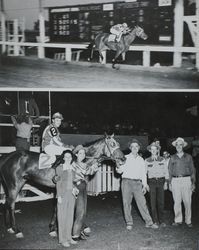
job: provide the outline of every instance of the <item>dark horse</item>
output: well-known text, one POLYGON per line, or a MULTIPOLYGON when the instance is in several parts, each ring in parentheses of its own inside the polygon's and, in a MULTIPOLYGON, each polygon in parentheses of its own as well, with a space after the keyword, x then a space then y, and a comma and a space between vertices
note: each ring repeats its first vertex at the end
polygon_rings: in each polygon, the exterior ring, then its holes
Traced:
MULTIPOLYGON (((15 218, 15 204, 17 196, 24 185, 28 181, 37 183, 38 184, 53 188, 55 188, 55 185, 53 181, 53 177, 55 176, 55 169, 51 167, 52 168, 39 169, 38 165, 39 157, 39 153, 32 152, 26 151, 15 151, 0 157, 0 180, 2 183, 6 197, 5 206, 5 219, 7 230, 11 233, 15 233, 17 238, 22 238, 23 234, 17 226, 15 218)), ((92 161, 100 160, 104 156, 109 158, 117 164, 123 164, 125 160, 125 156, 120 149, 119 143, 115 140, 113 135, 108 137, 107 135, 104 137, 99 139, 94 142, 89 144, 86 148, 86 152, 88 157, 88 164, 92 164, 92 161)))
POLYGON ((143 29, 139 26, 135 26, 135 28, 129 31, 128 34, 122 36, 120 41, 118 42, 113 41, 109 41, 109 38, 110 34, 108 33, 99 33, 96 37, 93 44, 92 43, 89 47, 91 50, 91 55, 90 59, 92 59, 93 54, 93 50, 95 50, 99 51, 99 54, 102 61, 103 59, 103 57, 102 52, 106 50, 111 50, 116 51, 116 53, 114 58, 112 61, 112 67, 115 68, 115 65, 118 57, 122 54, 124 61, 124 53, 128 51, 130 46, 137 36, 138 37, 144 40, 146 40, 148 37, 145 33, 143 29))

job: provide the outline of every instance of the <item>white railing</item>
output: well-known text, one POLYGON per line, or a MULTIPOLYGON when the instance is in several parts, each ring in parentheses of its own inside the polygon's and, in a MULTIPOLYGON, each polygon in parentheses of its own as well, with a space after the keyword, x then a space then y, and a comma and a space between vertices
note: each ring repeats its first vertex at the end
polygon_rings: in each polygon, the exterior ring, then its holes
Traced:
MULTIPOLYGON (((151 65, 151 52, 168 52, 175 53, 176 56, 177 54, 178 60, 174 60, 173 66, 177 67, 181 67, 182 63, 182 53, 192 53, 196 55, 196 67, 199 71, 199 47, 181 47, 167 46, 145 45, 132 45, 134 46, 130 46, 129 51, 141 51, 143 54, 143 60, 142 65, 145 67, 150 67, 151 65)), ((0 41, 0 45, 5 46, 15 46, 17 52, 17 48, 19 51, 20 46, 29 47, 37 47, 38 49, 38 58, 44 58, 44 48, 61 48, 65 49, 65 60, 70 62, 71 60, 72 62, 72 50, 75 49, 87 49, 88 44, 84 43, 85 44, 75 44, 69 43, 65 44, 51 43, 42 43, 22 42, 18 43, 14 42, 6 42, 0 41)), ((106 63, 106 57, 105 55, 105 59, 102 63, 106 63)))
POLYGON ((96 195, 109 192, 115 191, 119 191, 120 187, 120 179, 119 177, 115 177, 115 174, 114 167, 104 164, 103 164, 98 171, 88 183, 87 190, 88 194, 91 195, 96 195))

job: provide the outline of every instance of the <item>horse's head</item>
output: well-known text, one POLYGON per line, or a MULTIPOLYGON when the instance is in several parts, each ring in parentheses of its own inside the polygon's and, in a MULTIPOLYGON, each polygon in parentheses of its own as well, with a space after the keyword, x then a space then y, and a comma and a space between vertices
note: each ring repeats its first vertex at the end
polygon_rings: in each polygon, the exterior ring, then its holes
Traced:
POLYGON ((108 136, 109 135, 105 135, 105 143, 104 152, 106 156, 111 158, 112 160, 116 162, 117 165, 121 165, 124 164, 125 160, 126 160, 125 156, 121 150, 120 147, 119 143, 114 139, 114 135, 108 136))
POLYGON ((137 25, 135 27, 135 32, 136 36, 144 40, 146 40, 148 37, 146 33, 145 34, 144 29, 137 25))

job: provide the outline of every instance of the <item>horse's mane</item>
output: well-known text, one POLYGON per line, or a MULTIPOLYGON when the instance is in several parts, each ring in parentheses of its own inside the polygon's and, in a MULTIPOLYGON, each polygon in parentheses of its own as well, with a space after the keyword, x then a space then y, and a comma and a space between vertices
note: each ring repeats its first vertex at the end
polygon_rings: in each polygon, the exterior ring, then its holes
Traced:
POLYGON ((82 146, 86 147, 89 147, 96 143, 97 143, 104 139, 104 136, 103 138, 99 138, 91 142, 86 143, 82 146))

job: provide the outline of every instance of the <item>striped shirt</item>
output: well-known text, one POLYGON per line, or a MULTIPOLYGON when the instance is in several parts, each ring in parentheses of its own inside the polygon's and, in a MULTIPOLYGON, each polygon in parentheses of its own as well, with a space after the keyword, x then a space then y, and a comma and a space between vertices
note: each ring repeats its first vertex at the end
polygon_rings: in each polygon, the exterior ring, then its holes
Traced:
POLYGON ((93 166, 89 166, 84 162, 75 162, 74 166, 75 176, 74 182, 78 184, 78 182, 79 182, 83 181, 88 182, 89 175, 93 175, 98 169, 96 168, 96 164, 91 165, 93 166))

